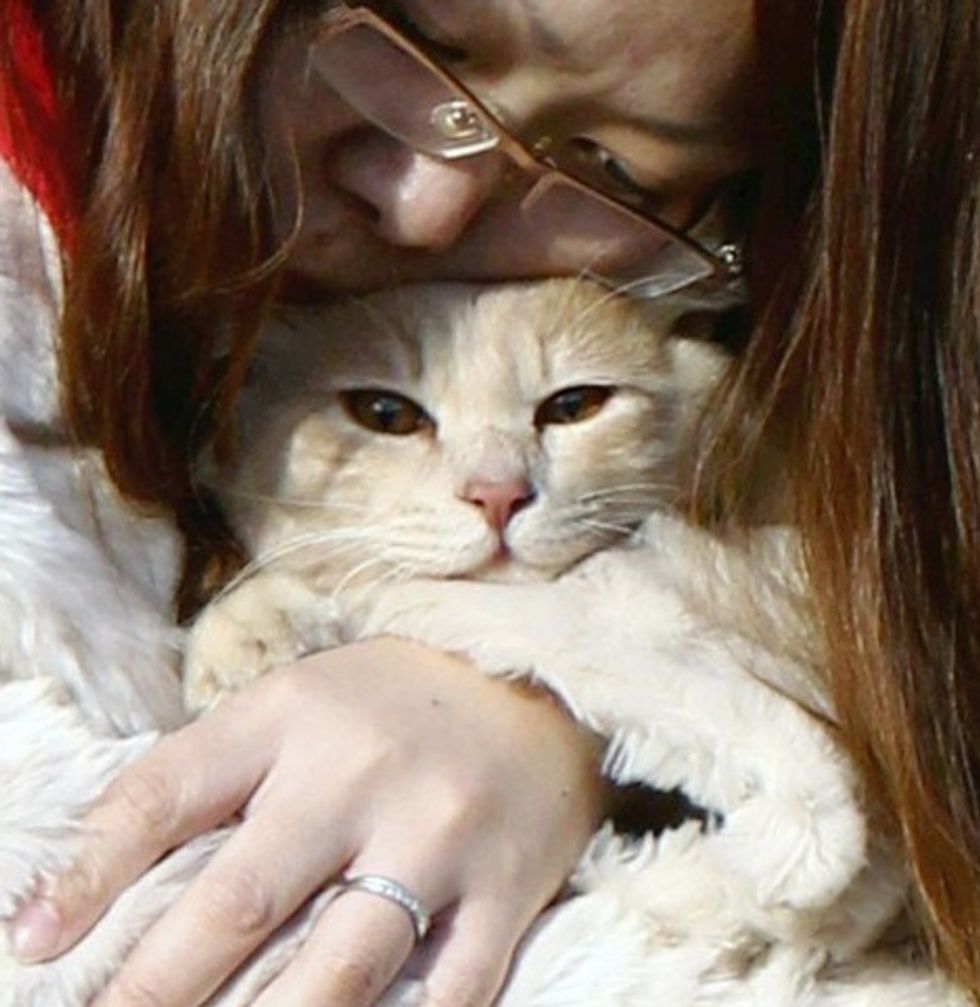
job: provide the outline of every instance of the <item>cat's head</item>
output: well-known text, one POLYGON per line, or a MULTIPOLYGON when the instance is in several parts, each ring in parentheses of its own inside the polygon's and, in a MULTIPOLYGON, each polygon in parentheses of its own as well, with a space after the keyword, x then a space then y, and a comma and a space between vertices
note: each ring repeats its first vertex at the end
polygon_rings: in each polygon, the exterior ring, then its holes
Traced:
POLYGON ((362 567, 366 574, 482 578, 549 577, 631 531, 652 510, 669 504, 677 491, 678 460, 699 394, 714 382, 720 370, 716 353, 672 340, 636 306, 580 280, 490 287, 458 284, 406 287, 307 312, 288 314, 270 326, 243 407, 238 461, 218 482, 233 525, 254 558, 280 555, 334 578, 362 567))

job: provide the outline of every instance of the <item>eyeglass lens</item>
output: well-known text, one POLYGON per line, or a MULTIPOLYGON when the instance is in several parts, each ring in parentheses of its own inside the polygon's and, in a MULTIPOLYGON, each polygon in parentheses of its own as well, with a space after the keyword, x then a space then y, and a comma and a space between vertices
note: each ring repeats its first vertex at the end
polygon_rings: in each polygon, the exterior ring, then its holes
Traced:
POLYGON ((449 82, 370 25, 364 23, 353 25, 319 43, 315 57, 315 69, 342 98, 365 118, 418 151, 446 160, 465 158, 494 149, 499 143, 497 132, 449 82))

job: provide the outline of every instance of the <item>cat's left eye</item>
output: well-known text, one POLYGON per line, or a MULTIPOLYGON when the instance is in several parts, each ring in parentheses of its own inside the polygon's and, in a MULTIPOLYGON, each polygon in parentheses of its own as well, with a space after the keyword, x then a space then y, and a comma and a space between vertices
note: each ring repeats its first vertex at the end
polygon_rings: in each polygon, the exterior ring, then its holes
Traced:
POLYGON ((537 408, 534 419, 535 425, 539 429, 545 426, 577 423, 588 419, 598 413, 614 393, 614 387, 597 386, 577 386, 559 391, 542 402, 537 408))
POLYGON ((424 409, 410 399, 397 393, 378 389, 355 389, 341 393, 340 399, 347 413, 356 423, 372 431, 390 435, 403 436, 434 428, 435 423, 424 409))

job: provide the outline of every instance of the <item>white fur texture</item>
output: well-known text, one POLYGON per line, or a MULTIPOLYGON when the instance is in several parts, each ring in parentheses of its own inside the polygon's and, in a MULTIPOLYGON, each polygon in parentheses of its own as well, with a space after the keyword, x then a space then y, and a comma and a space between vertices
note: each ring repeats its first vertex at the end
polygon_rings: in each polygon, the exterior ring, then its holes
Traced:
POLYGON ((60 267, 54 240, 43 217, 0 161, 0 600, 0 682, 12 677, 47 676, 63 684, 101 729, 122 733, 177 724, 183 715, 176 677, 162 672, 175 667, 178 654, 169 608, 178 557, 174 532, 165 522, 141 520, 116 499, 93 456, 70 449, 59 432, 53 350, 61 289, 60 267))
MULTIPOLYGON (((69 524, 40 486, 29 454, 0 424, 0 680, 40 676, 54 680, 69 690, 81 709, 101 730, 123 734, 146 729, 175 726, 184 718, 176 670, 179 636, 167 616, 151 596, 148 585, 131 576, 118 560, 122 551, 135 566, 147 556, 139 548, 135 524, 105 490, 100 515, 89 528, 69 524), (99 528, 108 524, 121 532, 133 525, 134 529, 128 551, 122 533, 114 538, 115 554, 100 544, 99 528)), ((62 473, 64 485, 73 491, 66 501, 76 498, 75 463, 62 473)))

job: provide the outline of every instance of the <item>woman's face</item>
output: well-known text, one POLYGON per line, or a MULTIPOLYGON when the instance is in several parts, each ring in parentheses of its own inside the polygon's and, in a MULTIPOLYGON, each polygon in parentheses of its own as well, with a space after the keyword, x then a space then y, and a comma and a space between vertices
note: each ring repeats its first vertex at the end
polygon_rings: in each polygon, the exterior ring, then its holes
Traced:
MULTIPOLYGON (((492 108, 513 132, 531 145, 543 137, 580 160, 582 170, 610 193, 642 204, 677 226, 686 224, 722 182, 750 164, 754 0, 406 0, 378 6, 436 60, 492 108)), ((574 228, 575 220, 530 221, 517 207, 523 183, 513 179, 513 165, 500 153, 444 162, 418 152, 370 124, 342 100, 316 70, 316 48, 308 37, 293 36, 277 44, 263 88, 263 115, 284 238, 294 230, 289 267, 296 277, 333 290, 362 289, 421 279, 505 279, 574 271, 587 263, 560 257, 560 232, 574 228)), ((365 67, 365 74, 397 74, 397 68, 365 67)))

